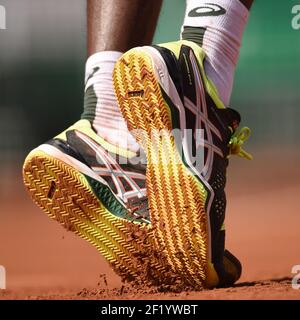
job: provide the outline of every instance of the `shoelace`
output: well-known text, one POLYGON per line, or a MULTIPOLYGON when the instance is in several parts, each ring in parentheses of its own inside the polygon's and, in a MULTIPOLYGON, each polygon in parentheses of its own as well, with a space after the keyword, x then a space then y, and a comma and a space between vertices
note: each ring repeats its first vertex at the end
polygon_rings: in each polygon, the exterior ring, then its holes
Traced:
POLYGON ((251 134, 251 130, 247 127, 244 127, 237 131, 232 135, 228 145, 230 149, 229 155, 235 155, 251 160, 253 159, 253 156, 247 152, 242 148, 244 142, 248 140, 251 134))

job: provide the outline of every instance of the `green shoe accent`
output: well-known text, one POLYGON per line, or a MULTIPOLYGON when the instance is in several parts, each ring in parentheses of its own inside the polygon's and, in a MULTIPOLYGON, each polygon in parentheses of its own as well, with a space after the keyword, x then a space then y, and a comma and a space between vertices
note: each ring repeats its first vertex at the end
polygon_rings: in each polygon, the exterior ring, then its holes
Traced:
POLYGON ((132 213, 123 206, 121 202, 117 200, 117 199, 113 194, 109 187, 94 179, 86 175, 85 174, 85 178, 86 178, 94 193, 108 211, 117 217, 136 223, 148 223, 147 221, 142 219, 143 218, 138 218, 134 217, 133 213, 132 213))

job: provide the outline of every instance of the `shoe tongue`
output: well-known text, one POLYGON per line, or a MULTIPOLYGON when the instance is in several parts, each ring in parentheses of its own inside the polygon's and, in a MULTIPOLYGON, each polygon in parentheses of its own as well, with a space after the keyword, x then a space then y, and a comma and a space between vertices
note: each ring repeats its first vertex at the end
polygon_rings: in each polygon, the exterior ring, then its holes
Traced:
POLYGON ((235 110, 229 107, 225 109, 221 109, 223 113, 223 118, 225 122, 226 125, 231 128, 234 133, 236 129, 237 129, 241 121, 241 117, 239 113, 235 110))

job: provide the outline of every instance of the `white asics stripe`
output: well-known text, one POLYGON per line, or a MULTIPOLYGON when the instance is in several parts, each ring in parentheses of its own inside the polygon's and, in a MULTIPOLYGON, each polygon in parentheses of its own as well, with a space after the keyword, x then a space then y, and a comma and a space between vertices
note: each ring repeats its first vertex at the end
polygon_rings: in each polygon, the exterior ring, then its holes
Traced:
POLYGON ((58 149, 51 145, 45 144, 43 144, 38 147, 31 152, 37 151, 41 151, 53 157, 62 161, 71 166, 82 173, 98 181, 107 186, 108 186, 107 182, 99 176, 92 171, 89 167, 76 159, 64 153, 58 149))
MULTIPOLYGON (((208 127, 215 133, 217 132, 218 136, 220 134, 217 130, 215 126, 210 122, 206 119, 204 117, 203 113, 199 109, 201 108, 201 104, 200 107, 198 107, 186 97, 184 97, 184 103, 187 109, 194 113, 197 119, 196 118, 196 123, 197 129, 202 129, 201 126, 201 119, 207 127, 208 127)), ((222 157, 223 157, 223 152, 211 142, 207 140, 203 140, 204 144, 200 144, 203 146, 204 145, 213 148, 213 150, 217 153, 222 157)))
POLYGON ((102 163, 106 166, 106 171, 107 175, 111 177, 115 186, 117 190, 117 194, 123 201, 127 202, 127 200, 133 196, 133 191, 125 192, 123 190, 123 186, 117 176, 122 176, 132 188, 134 192, 134 195, 136 195, 140 198, 144 197, 146 193, 146 189, 142 189, 138 187, 136 183, 131 179, 130 173, 125 172, 119 165, 118 162, 96 143, 86 135, 76 130, 76 135, 82 140, 91 148, 93 149, 96 154, 96 158, 101 159, 101 163, 102 163), (112 167, 111 165, 117 168, 117 170, 112 167))
MULTIPOLYGON (((71 166, 80 172, 94 179, 107 186, 114 195, 114 193, 113 192, 105 180, 103 179, 94 172, 87 166, 81 162, 74 158, 62 152, 58 149, 50 145, 46 144, 41 145, 30 152, 41 151, 57 159, 58 159, 71 166)), ((115 197, 116 200, 123 206, 125 205, 119 197, 115 197)), ((151 223, 148 219, 144 218, 140 219, 147 223, 151 223)), ((133 214, 137 217, 140 216, 136 213, 133 214)))

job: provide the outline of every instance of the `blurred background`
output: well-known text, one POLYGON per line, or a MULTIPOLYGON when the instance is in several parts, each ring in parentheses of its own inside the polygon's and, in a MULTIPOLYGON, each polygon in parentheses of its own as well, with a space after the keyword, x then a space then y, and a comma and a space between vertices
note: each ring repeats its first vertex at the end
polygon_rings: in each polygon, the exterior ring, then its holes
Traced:
MULTIPOLYGON (((31 203, 22 186, 21 170, 24 157, 33 148, 64 129, 78 119, 82 110, 84 69, 86 58, 86 0, 0 0, 0 4, 6 8, 7 30, 0 30, 0 162, 0 265, 7 266, 8 284, 12 288, 92 285, 96 280, 99 269, 103 264, 97 253, 83 241, 66 232, 45 216, 31 203), (70 268, 75 271, 69 274, 70 268)), ((239 110, 243 118, 243 125, 249 126, 254 133, 246 148, 256 157, 251 163, 244 160, 234 159, 230 168, 228 192, 229 200, 228 227, 233 230, 228 233, 228 243, 244 260, 245 265, 244 280, 290 275, 292 265, 300 263, 299 249, 295 243, 300 241, 299 222, 299 188, 300 90, 300 31, 292 28, 292 8, 298 1, 286 0, 282 1, 258 0, 254 4, 245 33, 235 80, 231 106, 239 110)), ((165 0, 155 36, 154 43, 164 42, 178 39, 185 8, 185 0, 165 0)), ((109 267, 104 265, 103 270, 113 277, 109 267)))

